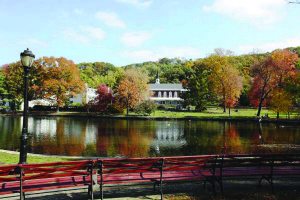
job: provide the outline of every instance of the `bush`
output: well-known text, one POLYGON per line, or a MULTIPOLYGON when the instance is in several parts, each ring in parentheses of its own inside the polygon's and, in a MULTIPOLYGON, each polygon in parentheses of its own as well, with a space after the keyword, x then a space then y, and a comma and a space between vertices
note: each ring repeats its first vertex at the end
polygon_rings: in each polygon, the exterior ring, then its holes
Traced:
POLYGON ((158 105, 157 108, 159 110, 166 110, 166 107, 163 105, 158 105))
POLYGON ((136 113, 144 115, 150 115, 154 110, 155 112, 156 106, 156 105, 153 101, 149 100, 147 100, 143 102, 138 105, 134 110, 136 113))

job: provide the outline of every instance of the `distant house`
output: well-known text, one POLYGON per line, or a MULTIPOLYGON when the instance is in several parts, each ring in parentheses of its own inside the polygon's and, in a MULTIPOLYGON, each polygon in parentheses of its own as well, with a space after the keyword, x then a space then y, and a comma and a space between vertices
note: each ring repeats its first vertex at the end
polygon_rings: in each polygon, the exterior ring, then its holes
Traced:
POLYGON ((158 73, 157 72, 156 83, 154 84, 149 84, 149 88, 152 94, 150 98, 150 100, 152 100, 158 104, 161 105, 165 105, 180 106, 184 100, 181 98, 181 94, 187 91, 187 90, 182 87, 182 84, 161 84, 160 81, 158 73))
POLYGON ((96 91, 97 91, 97 90, 93 88, 89 88, 87 84, 85 84, 85 89, 83 93, 79 94, 78 94, 75 96, 70 98, 70 103, 75 103, 86 104, 90 102, 94 101, 97 96, 98 95, 96 91))
MULTIPOLYGON (((89 88, 87 84, 86 84, 83 92, 74 96, 69 99, 70 103, 79 104, 86 104, 90 102, 94 101, 97 96, 96 89, 92 88, 89 88)), ((45 99, 38 99, 30 101, 29 102, 29 107, 34 107, 35 105, 48 106, 52 106, 56 105, 56 102, 54 96, 53 98, 45 99)), ((21 108, 23 109, 23 104, 22 102, 21 108)))

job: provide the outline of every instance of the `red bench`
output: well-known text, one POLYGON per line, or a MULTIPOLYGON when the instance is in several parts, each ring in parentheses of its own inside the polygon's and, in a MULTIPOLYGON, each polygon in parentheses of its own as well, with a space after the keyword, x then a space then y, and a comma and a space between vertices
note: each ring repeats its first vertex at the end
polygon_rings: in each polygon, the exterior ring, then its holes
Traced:
POLYGON ((184 156, 180 157, 169 157, 147 158, 118 159, 103 159, 97 161, 98 171, 98 182, 100 186, 101 198, 103 200, 103 186, 109 184, 129 184, 136 183, 134 184, 145 183, 152 183, 155 191, 156 186, 159 185, 161 198, 162 200, 163 196, 163 183, 173 182, 190 181, 195 180, 193 181, 204 180, 205 177, 202 174, 203 167, 205 166, 205 162, 214 156, 184 156))
POLYGON ((101 159, 85 161, 78 161, 35 164, 24 164, 0 166, 0 195, 9 194, 20 193, 20 199, 24 199, 27 192, 40 191, 61 188, 78 188, 87 187, 89 197, 93 200, 93 187, 97 182, 100 186, 101 198, 103 200, 103 186, 108 185, 131 184, 139 184, 146 183, 153 184, 154 190, 159 186, 161 198, 163 198, 163 185, 171 182, 194 181, 199 181, 210 182, 215 192, 215 183, 219 184, 223 193, 223 178, 251 176, 260 176, 259 183, 265 179, 273 186, 273 177, 278 176, 291 176, 300 175, 300 154, 285 155, 274 154, 272 155, 222 155, 163 157, 153 158, 101 159))
POLYGON ((212 159, 211 159, 206 163, 205 168, 209 170, 209 172, 204 170, 205 175, 207 181, 211 183, 214 191, 215 191, 215 183, 219 184, 221 192, 223 193, 223 178, 246 177, 259 177, 258 183, 261 185, 262 180, 266 180, 271 186, 273 191, 273 178, 279 176, 283 177, 292 176, 300 176, 300 154, 259 154, 255 155, 247 154, 242 155, 222 155, 216 156, 212 159))
POLYGON ((32 164, 23 164, 3 166, 0 167, 0 195, 18 193, 20 194, 20 198, 21 200, 25 199, 25 193, 28 192, 47 190, 62 188, 68 188, 72 187, 76 188, 81 187, 87 187, 89 192, 89 197, 93 200, 93 173, 94 161, 74 161, 72 162, 60 162, 54 163, 32 164))

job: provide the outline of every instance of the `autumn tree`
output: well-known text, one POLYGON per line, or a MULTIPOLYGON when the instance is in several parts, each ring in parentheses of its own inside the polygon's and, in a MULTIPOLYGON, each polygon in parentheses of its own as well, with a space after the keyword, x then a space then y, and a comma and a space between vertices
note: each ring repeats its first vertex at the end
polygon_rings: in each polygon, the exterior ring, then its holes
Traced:
POLYGON ((243 78, 239 73, 237 69, 233 67, 229 67, 224 70, 224 74, 226 77, 226 79, 224 79, 224 84, 226 88, 225 91, 225 100, 224 100, 226 105, 229 109, 229 116, 231 113, 231 108, 235 106, 237 103, 241 94, 241 92, 243 88, 243 78))
POLYGON ((108 110, 109 104, 110 106, 113 102, 113 96, 112 91, 109 87, 104 84, 101 84, 98 88, 96 92, 97 94, 97 98, 96 96, 95 102, 94 104, 97 111, 106 112, 108 110))
POLYGON ((5 77, 3 73, 3 70, 0 70, 0 109, 6 108, 5 107, 5 103, 8 102, 8 101, 7 96, 8 98, 8 93, 5 83, 5 77))
POLYGON ((127 111, 126 112, 128 116, 129 110, 130 109, 132 109, 138 105, 139 103, 148 98, 149 94, 149 89, 147 84, 148 82, 148 78, 147 74, 140 70, 130 69, 129 69, 125 71, 125 73, 124 77, 121 81, 118 87, 118 93, 119 99, 124 99, 126 106, 127 111))
POLYGON ((271 99, 270 104, 271 109, 276 112, 277 116, 277 119, 279 119, 279 113, 282 112, 289 112, 292 107, 292 103, 291 95, 282 89, 280 88, 273 90, 273 91, 271 95, 271 99))
POLYGON ((254 77, 253 80, 253 84, 249 94, 252 104, 256 103, 258 107, 257 116, 260 116, 261 110, 264 103, 267 99, 273 90, 277 88, 281 88, 287 79, 295 76, 295 64, 298 59, 298 55, 288 50, 276 50, 270 55, 262 61, 261 61, 252 66, 252 72, 254 77))
MULTIPOLYGON (((24 74, 24 70, 22 65, 20 61, 17 62, 8 64, 8 65, 3 66, 4 83, 5 89, 6 87, 7 94, 10 99, 12 106, 12 110, 16 110, 21 104, 23 100, 24 83, 23 82, 24 74)), ((36 99, 41 97, 40 92, 36 89, 41 87, 43 78, 44 69, 39 65, 38 61, 35 61, 30 69, 29 74, 29 79, 28 77, 29 85, 28 96, 29 100, 31 100, 36 99)))
POLYGON ((291 78, 290 77, 286 83, 285 83, 284 87, 285 91, 289 93, 290 94, 294 105, 300 105, 300 72, 299 70, 300 68, 297 68, 297 71, 295 77, 291 78))
POLYGON ((242 77, 239 72, 229 61, 228 56, 214 54, 204 59, 203 63, 211 69, 211 73, 209 77, 209 81, 212 83, 212 87, 214 92, 221 100, 223 107, 223 112, 226 112, 226 106, 229 105, 234 105, 235 103, 238 99, 241 93, 242 87, 242 77))
POLYGON ((52 57, 44 57, 38 60, 38 61, 43 68, 45 69, 43 83, 41 87, 37 87, 36 90, 42 91, 43 97, 56 102, 57 107, 57 111, 59 111, 59 108, 65 105, 66 101, 71 97, 83 91, 84 87, 84 83, 81 81, 78 68, 76 66, 73 62, 62 57, 58 58, 52 57))

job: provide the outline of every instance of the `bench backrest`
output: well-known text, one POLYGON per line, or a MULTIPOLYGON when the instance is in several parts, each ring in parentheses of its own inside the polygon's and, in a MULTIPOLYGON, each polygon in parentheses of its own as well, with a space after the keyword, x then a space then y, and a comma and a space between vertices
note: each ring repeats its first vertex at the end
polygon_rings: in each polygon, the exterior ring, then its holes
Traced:
POLYGON ((213 158, 206 162, 205 168, 211 169, 214 174, 216 170, 219 170, 221 174, 223 170, 229 168, 232 170, 235 168, 255 168, 253 167, 269 168, 272 172, 274 167, 282 167, 286 166, 293 167, 291 166, 300 167, 300 154, 242 154, 238 155, 217 155, 213 158))

